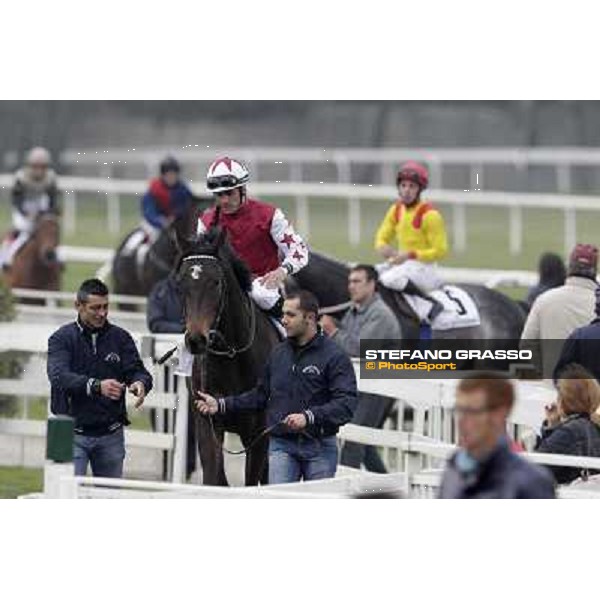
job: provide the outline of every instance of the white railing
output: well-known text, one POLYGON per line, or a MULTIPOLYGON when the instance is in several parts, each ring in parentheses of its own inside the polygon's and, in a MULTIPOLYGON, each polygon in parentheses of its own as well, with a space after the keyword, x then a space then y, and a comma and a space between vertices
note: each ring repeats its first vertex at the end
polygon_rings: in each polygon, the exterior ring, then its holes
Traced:
MULTIPOLYGON (((292 498, 307 499, 352 497, 356 494, 372 492, 397 492, 413 498, 435 498, 440 484, 443 469, 428 469, 422 467, 429 458, 446 459, 455 448, 451 445, 420 439, 409 434, 398 434, 394 440, 381 431, 352 425, 348 425, 341 430, 338 438, 381 446, 385 445, 403 451, 407 458, 402 472, 381 475, 343 469, 340 477, 316 481, 251 488, 227 488, 208 486, 176 485, 164 483, 73 476, 72 465, 59 465, 47 464, 45 470, 45 489, 43 497, 54 498, 164 498, 227 499, 292 498)), ((538 464, 574 467, 600 471, 600 458, 564 455, 522 453, 523 457, 538 464)), ((578 482, 571 486, 567 485, 558 487, 558 498, 600 498, 600 489, 596 477, 587 482, 578 482)))
MULTIPOLYGON (((552 208, 562 211, 564 252, 568 254, 577 240, 577 223, 576 214, 578 210, 600 211, 600 201, 596 196, 517 193, 431 189, 426 196, 444 209, 451 208, 451 214, 446 217, 452 232, 453 248, 459 253, 467 250, 467 221, 466 208, 470 206, 503 207, 509 211, 508 247, 511 254, 518 255, 523 249, 523 208, 552 208)), ((349 242, 354 245, 360 244, 362 234, 361 201, 378 202, 382 218, 386 207, 397 195, 397 191, 393 186, 294 182, 263 182, 253 184, 251 191, 258 196, 293 197, 295 202, 297 228, 305 237, 310 238, 310 217, 309 204, 330 199, 346 199, 348 212, 347 233, 349 242)), ((64 224, 67 231, 76 231, 77 193, 96 192, 107 202, 108 230, 114 234, 121 232, 120 195, 141 195, 147 188, 146 180, 124 180, 103 178, 61 177, 58 183, 64 192, 64 224)), ((11 185, 12 175, 0 175, 0 185, 11 185)), ((196 194, 204 193, 202 185, 197 184, 192 186, 196 194)))
MULTIPOLYGON (((429 167, 433 187, 442 187, 444 168, 448 166, 462 166, 470 168, 470 188, 483 187, 484 167, 490 165, 501 165, 513 167, 517 176, 523 175, 529 166, 554 167, 556 188, 560 193, 569 193, 571 189, 573 166, 600 166, 600 148, 586 147, 482 147, 460 148, 347 148, 250 147, 204 148, 196 145, 181 148, 165 147, 126 149, 120 148, 67 150, 60 154, 60 162, 66 166, 73 167, 79 165, 98 166, 98 173, 107 176, 112 176, 114 166, 119 164, 144 165, 148 178, 157 172, 159 162, 165 155, 175 153, 182 162, 203 173, 211 161, 217 156, 225 154, 238 157, 251 165, 255 181, 259 181, 261 164, 280 164, 282 170, 292 181, 303 181, 305 174, 305 165, 328 164, 334 165, 338 183, 352 183, 353 166, 375 166, 379 171, 381 184, 394 181, 395 170, 400 162, 407 160, 425 161, 429 167)), ((7 156, 4 163, 12 167, 16 166, 15 159, 7 156)))

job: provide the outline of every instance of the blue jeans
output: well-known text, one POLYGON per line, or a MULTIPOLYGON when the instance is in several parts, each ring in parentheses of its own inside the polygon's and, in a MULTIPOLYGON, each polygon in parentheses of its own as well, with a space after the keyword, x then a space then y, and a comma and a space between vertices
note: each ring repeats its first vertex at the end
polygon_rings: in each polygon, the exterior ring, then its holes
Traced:
POLYGON ((89 461, 94 477, 121 478, 123 470, 123 462, 125 457, 124 434, 124 430, 122 426, 114 432, 107 435, 97 437, 74 434, 74 459, 75 475, 86 475, 88 463, 89 461))
POLYGON ((306 481, 334 477, 337 468, 338 450, 335 436, 331 436, 317 440, 303 436, 292 439, 278 437, 271 437, 269 444, 269 484, 296 482, 302 480, 306 481))

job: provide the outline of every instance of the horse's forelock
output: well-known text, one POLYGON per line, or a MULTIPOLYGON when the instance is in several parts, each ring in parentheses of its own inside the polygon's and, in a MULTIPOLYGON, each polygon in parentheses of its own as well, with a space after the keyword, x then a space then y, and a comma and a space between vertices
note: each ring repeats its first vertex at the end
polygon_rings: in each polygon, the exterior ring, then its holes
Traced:
POLYGON ((227 241, 223 236, 222 230, 218 226, 213 226, 208 231, 192 240, 188 240, 188 244, 182 254, 178 263, 178 270, 184 258, 195 255, 207 255, 216 257, 222 262, 229 265, 242 290, 249 292, 252 286, 252 278, 251 273, 246 263, 237 256, 227 241))

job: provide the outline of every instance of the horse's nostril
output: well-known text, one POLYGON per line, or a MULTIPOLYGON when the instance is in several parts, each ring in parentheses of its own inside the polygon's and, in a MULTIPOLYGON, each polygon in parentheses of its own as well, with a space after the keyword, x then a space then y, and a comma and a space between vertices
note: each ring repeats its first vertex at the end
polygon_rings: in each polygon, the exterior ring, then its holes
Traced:
POLYGON ((197 334, 191 334, 187 333, 184 338, 185 344, 187 348, 191 354, 201 354, 204 350, 206 346, 206 340, 204 336, 197 334))

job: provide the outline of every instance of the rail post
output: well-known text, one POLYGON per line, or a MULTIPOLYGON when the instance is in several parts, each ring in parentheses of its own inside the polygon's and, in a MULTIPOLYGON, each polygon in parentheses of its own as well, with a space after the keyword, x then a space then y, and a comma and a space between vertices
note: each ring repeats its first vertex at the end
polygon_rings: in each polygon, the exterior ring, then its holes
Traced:
POLYGON ((75 497, 76 493, 71 483, 74 476, 73 451, 74 429, 74 422, 72 418, 64 415, 50 416, 47 422, 46 453, 46 460, 44 468, 44 497, 54 499, 69 497, 75 497))

